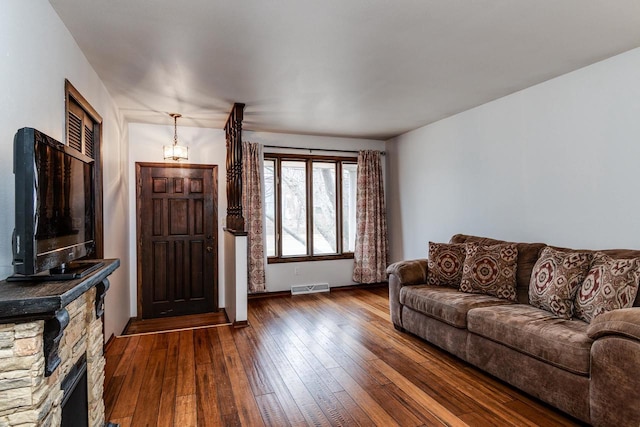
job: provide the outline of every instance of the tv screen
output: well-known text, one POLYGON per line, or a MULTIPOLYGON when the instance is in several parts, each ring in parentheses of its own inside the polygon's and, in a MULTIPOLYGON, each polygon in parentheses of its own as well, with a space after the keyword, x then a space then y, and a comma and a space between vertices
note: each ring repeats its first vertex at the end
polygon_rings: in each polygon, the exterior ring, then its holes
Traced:
POLYGON ((14 270, 17 274, 32 275, 58 267, 71 261, 91 254, 94 248, 94 194, 93 185, 94 161, 81 153, 32 128, 23 128, 18 131, 14 140, 14 169, 16 184, 16 228, 14 234, 14 270))

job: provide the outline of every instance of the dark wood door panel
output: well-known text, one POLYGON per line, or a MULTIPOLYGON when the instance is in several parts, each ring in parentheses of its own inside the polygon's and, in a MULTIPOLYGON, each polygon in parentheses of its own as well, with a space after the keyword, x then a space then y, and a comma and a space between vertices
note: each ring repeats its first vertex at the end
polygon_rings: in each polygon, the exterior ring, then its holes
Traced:
POLYGON ((217 211, 216 207, 217 187, 217 166, 196 165, 136 164, 138 188, 138 282, 139 297, 138 308, 143 318, 150 318, 217 311, 217 211))

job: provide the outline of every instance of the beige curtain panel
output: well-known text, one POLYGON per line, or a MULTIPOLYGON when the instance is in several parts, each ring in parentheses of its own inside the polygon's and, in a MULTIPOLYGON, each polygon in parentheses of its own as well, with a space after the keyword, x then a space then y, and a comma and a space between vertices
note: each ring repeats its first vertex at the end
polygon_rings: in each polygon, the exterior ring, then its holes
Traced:
POLYGON ((357 208, 356 221, 356 238, 355 245, 353 281, 360 283, 377 283, 387 281, 386 270, 388 262, 388 244, 386 215, 384 197, 384 187, 381 160, 381 155, 379 151, 368 150, 359 152, 358 159, 356 204, 357 208))
POLYGON ((243 146, 242 201, 245 219, 245 230, 248 235, 248 289, 249 293, 266 292, 264 232, 263 217, 262 171, 263 167, 263 145, 244 141, 243 146))

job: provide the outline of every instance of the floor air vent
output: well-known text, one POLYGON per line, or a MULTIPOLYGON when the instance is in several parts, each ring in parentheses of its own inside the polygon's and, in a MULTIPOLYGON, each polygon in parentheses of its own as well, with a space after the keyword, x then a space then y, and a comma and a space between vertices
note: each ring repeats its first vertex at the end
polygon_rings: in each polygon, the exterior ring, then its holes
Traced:
POLYGON ((317 284, 299 285, 295 285, 291 287, 291 294, 294 295, 306 294, 322 292, 329 292, 330 288, 328 283, 319 283, 317 284))

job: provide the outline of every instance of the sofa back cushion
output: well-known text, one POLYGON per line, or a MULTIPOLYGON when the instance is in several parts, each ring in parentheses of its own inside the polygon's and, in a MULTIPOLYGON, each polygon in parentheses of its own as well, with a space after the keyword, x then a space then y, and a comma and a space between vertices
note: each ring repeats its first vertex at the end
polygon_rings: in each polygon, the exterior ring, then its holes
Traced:
MULTIPOLYGON (((517 277, 517 282, 518 302, 528 304, 528 294, 529 284, 533 268, 537 260, 542 249, 547 245, 543 243, 521 243, 515 242, 518 248, 517 277)), ((596 252, 601 252, 613 258, 636 258, 640 257, 640 250, 626 249, 609 249, 605 250, 589 249, 574 249, 551 246, 553 248, 560 251, 574 251, 595 253, 596 252)), ((477 242, 481 245, 493 245, 501 243, 505 243, 505 241, 482 237, 462 234, 455 234, 449 242, 456 243, 477 242)), ((640 292, 638 292, 635 299, 633 306, 640 306, 640 292)))
POLYGON ((429 242, 427 284, 438 286, 446 286, 456 288, 460 286, 466 253, 466 244, 448 244, 429 242))
POLYGON ((588 274, 592 256, 589 252, 572 252, 558 251, 546 246, 541 252, 540 256, 533 269, 529 291, 529 300, 531 305, 548 311, 561 318, 570 319, 574 313, 574 298, 588 274))
POLYGON ((640 258, 631 258, 627 259, 613 258, 601 252, 597 252, 593 257, 589 272, 579 289, 575 299, 576 317, 588 323, 596 316, 611 310, 631 307, 637 294, 640 277, 640 258))
POLYGON ((543 243, 529 243, 507 242, 501 240, 461 234, 456 234, 451 239, 451 243, 462 243, 473 242, 483 246, 489 246, 504 243, 516 243, 518 252, 516 275, 516 279, 517 299, 519 303, 528 304, 529 300, 528 292, 530 279, 533 267, 538 259, 539 253, 546 245, 543 243))
POLYGON ((517 301, 516 275, 518 254, 516 244, 509 243, 485 246, 474 243, 466 243, 466 254, 460 287, 462 292, 487 294, 512 301, 517 301))
MULTIPOLYGON (((599 252, 609 256, 610 257, 616 259, 621 259, 640 258, 640 250, 626 249, 609 249, 605 250, 579 250, 581 251, 594 253, 599 252)), ((640 292, 638 292, 634 301, 633 306, 640 306, 640 292)), ((557 247, 553 247, 554 249, 564 251, 574 251, 573 249, 563 248, 557 247)))

